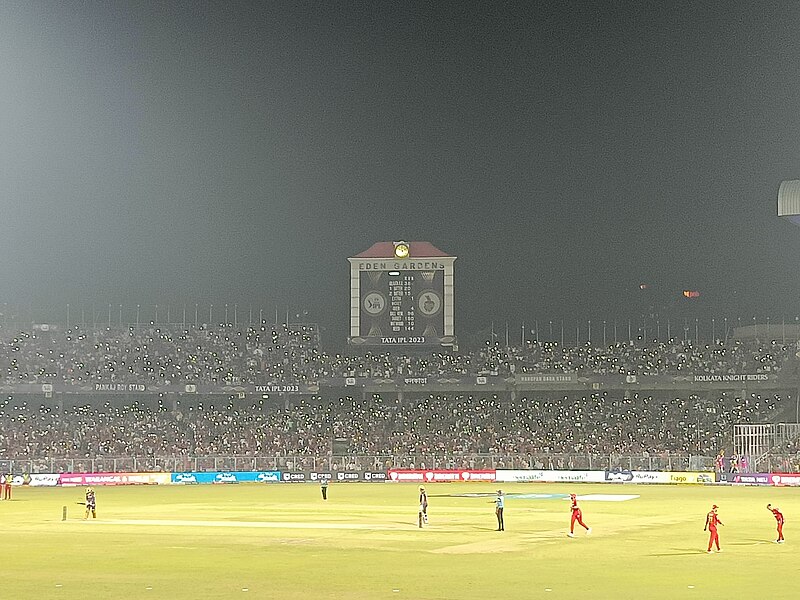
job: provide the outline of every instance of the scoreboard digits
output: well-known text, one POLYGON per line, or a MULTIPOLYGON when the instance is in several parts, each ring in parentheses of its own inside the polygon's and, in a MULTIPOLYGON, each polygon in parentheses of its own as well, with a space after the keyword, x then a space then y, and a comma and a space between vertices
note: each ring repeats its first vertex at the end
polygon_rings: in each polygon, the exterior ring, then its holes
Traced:
POLYGON ((389 277, 388 282, 388 288, 390 308, 389 315, 389 327, 392 334, 398 334, 402 332, 415 332, 415 318, 413 292, 413 288, 414 276, 413 272, 404 272, 396 277, 389 277))

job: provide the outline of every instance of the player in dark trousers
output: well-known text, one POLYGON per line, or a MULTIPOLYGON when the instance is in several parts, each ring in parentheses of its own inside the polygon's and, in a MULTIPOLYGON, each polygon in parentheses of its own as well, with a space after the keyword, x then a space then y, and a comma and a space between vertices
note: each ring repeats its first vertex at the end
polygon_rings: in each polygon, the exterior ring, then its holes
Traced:
POLYGON ((327 500, 328 485, 329 483, 327 478, 323 478, 321 481, 320 486, 322 497, 323 500, 327 500))
POLYGON ((89 519, 88 518, 91 511, 92 518, 96 519, 96 501, 94 489, 90 487, 86 489, 85 496, 85 507, 86 507, 84 519, 85 520, 89 519))
POLYGON ((495 500, 495 512, 497 520, 497 531, 504 531, 504 495, 502 490, 497 490, 497 496, 495 500))
POLYGON ((428 524, 428 515, 427 511, 428 505, 428 498, 427 493, 424 487, 420 486, 419 491, 419 501, 422 513, 423 524, 428 524))
POLYGON ((784 521, 784 517, 779 508, 773 508, 771 504, 767 503, 767 509, 772 513, 775 518, 777 522, 777 529, 778 537, 775 542, 780 544, 784 543, 783 529, 784 521))
POLYGON ((420 485, 419 490, 419 501, 418 524, 420 528, 428 523, 428 516, 427 512, 428 504, 428 500, 427 493, 424 487, 420 485))
POLYGON ((717 552, 721 552, 719 541, 718 529, 718 525, 725 525, 719 518, 717 512, 718 506, 713 504, 711 511, 707 512, 706 524, 703 531, 710 531, 710 536, 708 546, 707 553, 712 553, 712 546, 716 544, 717 552))

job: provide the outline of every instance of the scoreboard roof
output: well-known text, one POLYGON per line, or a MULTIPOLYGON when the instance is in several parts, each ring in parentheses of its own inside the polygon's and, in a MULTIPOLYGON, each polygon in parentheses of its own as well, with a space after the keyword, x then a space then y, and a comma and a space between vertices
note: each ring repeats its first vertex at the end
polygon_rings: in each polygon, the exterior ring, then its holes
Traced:
MULTIPOLYGON (((414 241, 409 243, 409 258, 420 258, 449 257, 450 255, 433 246, 430 242, 424 241, 414 241)), ((358 254, 354 258, 394 258, 394 254, 395 242, 390 241, 388 242, 378 242, 374 244, 367 250, 358 254)))

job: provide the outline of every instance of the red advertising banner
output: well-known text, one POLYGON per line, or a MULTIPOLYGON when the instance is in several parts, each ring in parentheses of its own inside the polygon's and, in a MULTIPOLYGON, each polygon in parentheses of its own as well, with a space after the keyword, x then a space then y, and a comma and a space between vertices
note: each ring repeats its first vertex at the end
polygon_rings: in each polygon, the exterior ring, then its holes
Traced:
POLYGON ((63 486, 88 486, 111 485, 154 484, 169 484, 171 477, 170 473, 63 473, 59 475, 59 484, 63 486))
POLYGON ((387 472, 389 481, 396 482, 437 483, 475 481, 493 482, 496 478, 496 470, 423 470, 401 469, 391 469, 387 472))
POLYGON ((773 485, 781 485, 796 486, 800 485, 800 474, 783 474, 773 473, 769 475, 773 485))

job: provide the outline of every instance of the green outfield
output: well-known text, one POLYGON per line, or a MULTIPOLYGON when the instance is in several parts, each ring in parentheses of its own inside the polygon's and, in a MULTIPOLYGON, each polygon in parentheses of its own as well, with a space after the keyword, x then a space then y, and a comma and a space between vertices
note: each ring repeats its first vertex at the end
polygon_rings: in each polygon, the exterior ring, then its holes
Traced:
POLYGON ((314 484, 248 484, 205 486, 97 487, 98 520, 83 522, 82 488, 16 488, 14 500, 0 502, 3 527, 0 589, 5 599, 171 599, 239 598, 322 599, 425 599, 636 598, 798 598, 800 587, 796 579, 800 562, 800 526, 795 530, 794 517, 800 514, 800 490, 784 488, 613 485, 518 484, 506 486, 506 532, 497 532, 492 497, 469 494, 493 494, 497 484, 430 484, 429 526, 417 528, 417 486, 412 484, 333 484, 326 503, 314 484), (576 530, 576 538, 568 538, 569 504, 564 495, 573 492, 600 497, 581 501, 585 520, 593 529, 590 536, 576 530), (704 518, 712 503, 720 505, 722 554, 706 555, 707 534, 703 532, 704 518), (780 507, 786 517, 786 544, 775 545, 775 521, 765 507, 768 501, 780 507), (62 506, 68 506, 67 521, 62 521, 62 506), (617 495, 639 496, 622 501, 617 495))

